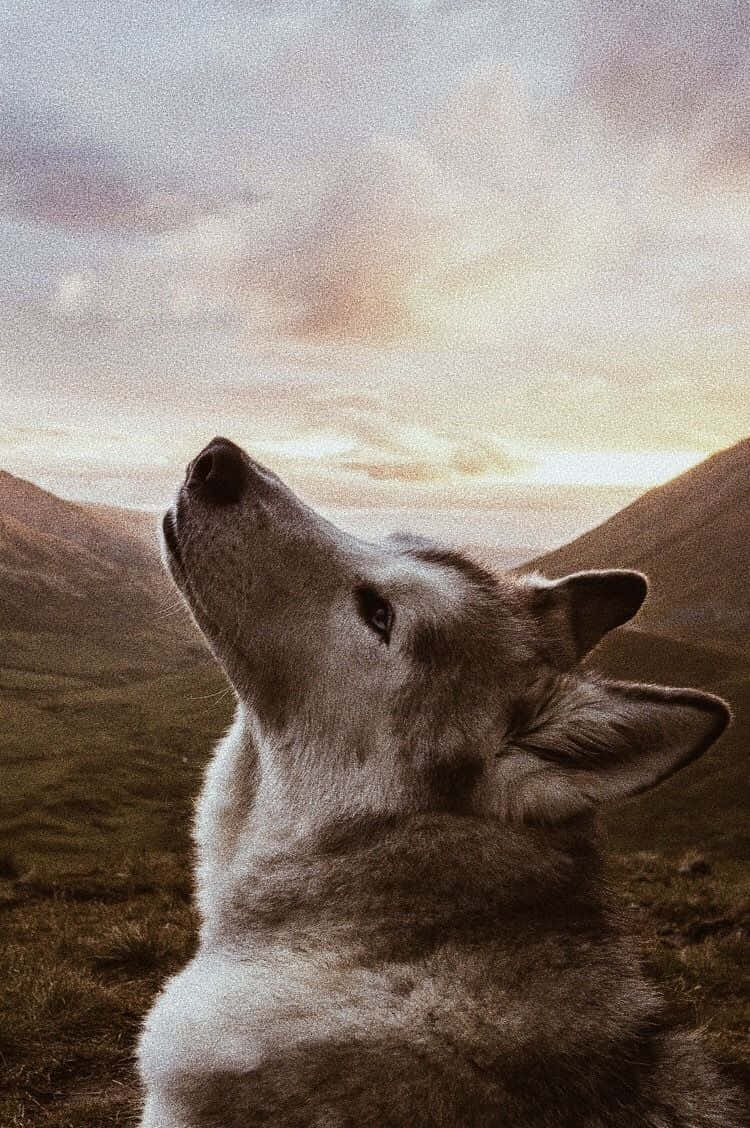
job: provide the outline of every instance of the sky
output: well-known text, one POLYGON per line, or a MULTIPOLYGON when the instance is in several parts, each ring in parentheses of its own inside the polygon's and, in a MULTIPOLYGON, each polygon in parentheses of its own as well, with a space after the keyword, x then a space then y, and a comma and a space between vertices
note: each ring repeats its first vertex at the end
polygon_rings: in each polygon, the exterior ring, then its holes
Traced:
POLYGON ((569 531, 747 434, 750 415, 750 10, 744 0, 522 0, 393 0, 377 3, 139 0, 132 3, 6 0, 0 19, 0 465, 70 497, 157 508, 168 500, 188 459, 215 434, 225 434, 251 449, 315 503, 351 513, 405 511, 429 527, 432 513, 463 513, 478 536, 496 506, 535 506, 551 537, 569 531))

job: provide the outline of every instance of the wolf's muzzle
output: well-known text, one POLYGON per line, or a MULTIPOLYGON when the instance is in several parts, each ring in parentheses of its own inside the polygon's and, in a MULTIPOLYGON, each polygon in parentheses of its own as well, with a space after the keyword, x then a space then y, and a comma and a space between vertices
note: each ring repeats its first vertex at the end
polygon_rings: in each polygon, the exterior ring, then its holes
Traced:
POLYGON ((199 493, 207 500, 219 505, 236 503, 240 501, 248 481, 248 467, 246 458, 242 450, 228 439, 221 437, 215 437, 188 466, 186 484, 188 490, 199 493))

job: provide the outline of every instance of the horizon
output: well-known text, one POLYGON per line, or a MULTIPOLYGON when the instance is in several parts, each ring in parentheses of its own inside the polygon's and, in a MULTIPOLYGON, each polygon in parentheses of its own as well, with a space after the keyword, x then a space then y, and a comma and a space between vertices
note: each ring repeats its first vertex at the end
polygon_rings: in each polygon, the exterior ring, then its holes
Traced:
MULTIPOLYGON (((572 481, 551 482, 531 478, 526 481, 502 481, 461 507, 443 503, 424 508, 424 499, 412 498, 410 503, 395 506, 383 497, 370 507, 318 501, 302 492, 303 500, 314 505, 323 516, 349 532, 374 541, 393 533, 406 532, 428 537, 467 551, 497 566, 512 567, 560 547, 598 526, 642 496, 651 488, 618 482, 605 485, 572 481)), ((179 485, 177 481, 170 497, 158 504, 129 506, 97 495, 86 497, 66 490, 43 474, 30 478, 1 465, 0 469, 66 501, 92 507, 103 507, 142 517, 153 517, 155 538, 157 534, 157 519, 171 502, 179 485)), ((702 458, 686 467, 674 464, 678 474, 701 463, 702 458)))
MULTIPOLYGON (((395 464, 383 475, 378 467, 358 466, 371 489, 368 495, 363 482, 342 482, 341 503, 350 508, 406 507, 430 502, 444 508, 464 505, 469 509, 487 509, 493 504, 493 491, 531 493, 535 489, 584 495, 588 492, 643 491, 665 483, 717 452, 693 450, 665 451, 579 450, 550 447, 545 450, 528 450, 504 467, 472 467, 467 490, 461 462, 471 458, 469 442, 459 451, 456 440, 443 434, 439 440, 445 449, 432 458, 423 445, 422 460, 411 465, 395 464), (392 477, 400 482, 402 493, 394 495, 389 489, 392 477)), ((110 473, 99 481, 89 468, 65 463, 65 453, 56 459, 46 450, 37 452, 29 445, 19 452, 5 450, 0 468, 69 500, 157 512, 169 503, 187 464, 205 444, 197 442, 181 461, 173 451, 153 463, 141 462, 144 478, 141 483, 128 460, 109 449, 110 473)), ((315 439, 243 442, 236 439, 251 455, 278 472, 286 470, 291 480, 300 480, 312 499, 325 501, 330 497, 325 485, 337 487, 333 475, 317 476, 315 470, 324 465, 327 457, 350 453, 355 445, 351 440, 332 440, 330 435, 315 439)))
POLYGON ((743 437, 750 394, 750 162, 746 107, 750 98, 750 13, 725 0, 668 12, 655 0, 604 7, 589 0, 490 7, 476 0, 400 0, 355 6, 294 0, 240 10, 223 0, 201 13, 173 0, 156 10, 139 0, 135 17, 107 8, 92 11, 85 29, 66 10, 33 2, 9 11, 0 220, 6 253, 0 265, 0 287, 6 306, 0 361, 5 378, 0 465, 74 499, 156 510, 167 503, 188 460, 216 433, 228 435, 269 463, 313 504, 353 512, 487 512, 494 497, 547 491, 550 536, 561 511, 553 496, 578 497, 582 522, 603 511, 602 498, 635 496, 743 437))

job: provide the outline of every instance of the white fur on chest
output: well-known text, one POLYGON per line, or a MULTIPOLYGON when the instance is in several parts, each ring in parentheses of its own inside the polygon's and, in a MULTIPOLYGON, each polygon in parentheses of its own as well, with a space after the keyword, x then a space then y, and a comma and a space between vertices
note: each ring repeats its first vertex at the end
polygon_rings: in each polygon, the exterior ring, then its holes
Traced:
POLYGON ((146 1020, 139 1045, 140 1072, 147 1085, 162 1089, 182 1078, 224 1071, 248 1072, 304 1043, 373 1036, 407 1025, 426 1002, 433 1005, 438 986, 429 979, 405 994, 399 987, 402 977, 395 966, 382 973, 354 967, 333 954, 304 955, 284 949, 272 949, 241 959, 222 952, 200 952, 188 966, 168 982, 146 1020))

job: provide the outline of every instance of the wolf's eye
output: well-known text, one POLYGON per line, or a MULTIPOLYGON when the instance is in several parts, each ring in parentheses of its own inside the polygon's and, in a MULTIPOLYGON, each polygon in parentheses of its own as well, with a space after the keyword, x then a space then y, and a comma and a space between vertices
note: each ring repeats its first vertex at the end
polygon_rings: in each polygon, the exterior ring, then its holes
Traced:
POLYGON ((359 614, 367 625, 387 644, 390 640, 394 619, 393 607, 373 589, 362 585, 356 591, 356 597, 359 614))

